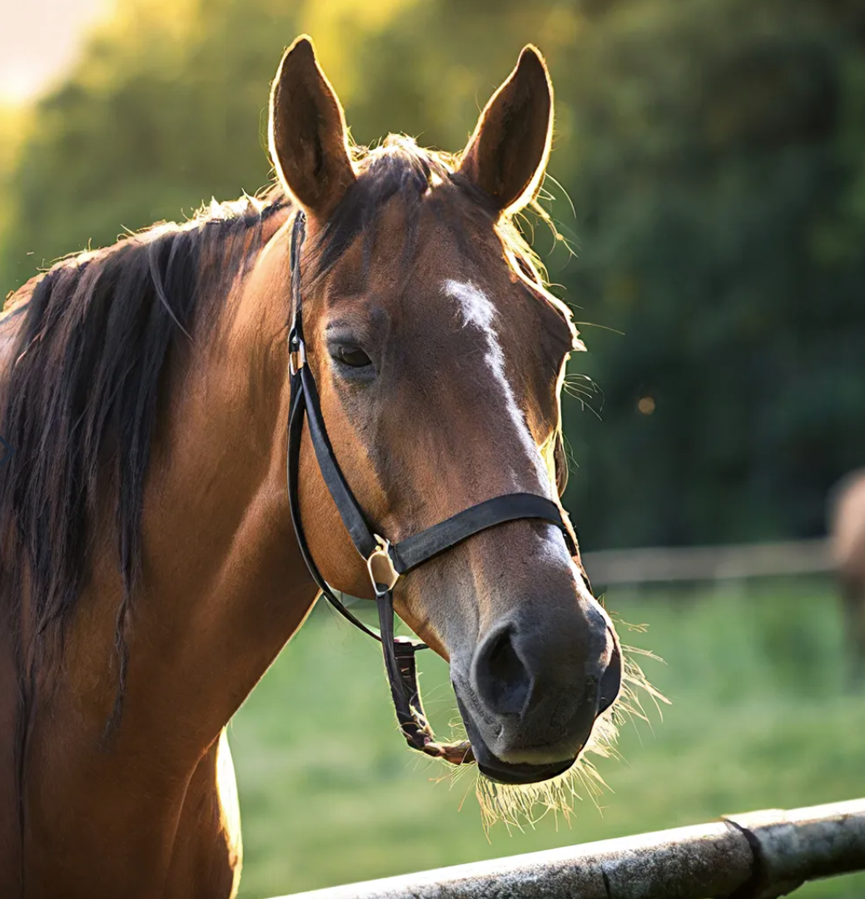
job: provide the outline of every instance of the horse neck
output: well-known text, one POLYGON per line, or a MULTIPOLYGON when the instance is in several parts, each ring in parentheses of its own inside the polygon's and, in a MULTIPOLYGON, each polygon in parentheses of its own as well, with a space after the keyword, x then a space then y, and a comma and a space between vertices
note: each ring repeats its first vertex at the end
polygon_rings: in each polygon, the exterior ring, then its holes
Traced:
MULTIPOLYGON (((281 229, 270 239, 249 274, 229 298, 218 321, 196 331, 186 357, 171 374, 164 417, 154 441, 142 526, 144 569, 134 606, 128 645, 128 667, 120 740, 134 745, 147 736, 146 728, 158 721, 161 733, 172 733, 171 722, 177 722, 175 743, 165 748, 178 760, 209 745, 305 618, 317 592, 305 570, 290 524, 285 482, 286 425, 289 400, 285 335, 287 284, 285 234, 281 229)), ((103 565, 96 568, 94 591, 118 601, 118 583, 113 552, 107 550, 103 565)), ((110 515, 103 522, 110 532, 110 515)))

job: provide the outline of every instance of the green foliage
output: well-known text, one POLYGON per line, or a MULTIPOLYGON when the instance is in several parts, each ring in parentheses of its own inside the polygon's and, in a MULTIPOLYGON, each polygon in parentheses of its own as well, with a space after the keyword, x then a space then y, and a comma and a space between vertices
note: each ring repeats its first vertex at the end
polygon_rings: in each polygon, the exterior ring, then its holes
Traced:
MULTIPOLYGON (((378 649, 324 606, 317 609, 234 719, 230 733, 241 799, 245 849, 241 897, 247 899, 704 822, 722 815, 764 808, 797 807, 855 798, 862 790, 861 736, 865 722, 863 698, 842 694, 845 671, 840 612, 825 583, 780 583, 749 588, 742 594, 684 591, 679 595, 611 593, 607 605, 620 620, 649 625, 645 633, 620 626, 623 643, 652 648, 667 664, 640 659, 646 674, 672 701, 661 717, 648 705, 648 722, 625 723, 620 744, 622 759, 601 761, 599 768, 610 789, 593 801, 587 794, 569 823, 551 816, 522 832, 495 825, 486 839, 469 771, 451 784, 445 769, 410 752, 396 731, 378 649)), ((441 736, 457 713, 445 664, 435 656, 421 659, 425 704, 441 736)), ((814 883, 794 895, 803 899, 859 899, 865 890, 865 874, 814 883)))
POLYGON ((4 294, 61 253, 112 241, 119 231, 186 214, 203 201, 256 191, 270 176, 262 136, 269 82, 282 49, 300 30, 312 30, 360 143, 400 129, 447 150, 463 146, 479 109, 530 39, 548 55, 557 93, 557 132, 552 167, 553 214, 578 252, 574 260, 540 228, 537 248, 549 253, 551 276, 578 310, 591 353, 571 363, 599 386, 588 400, 599 418, 569 399, 564 414, 575 467, 568 498, 587 547, 713 541, 820 533, 825 492, 840 475, 865 461, 865 253, 865 12, 854 0, 619 0, 611 2, 404 0, 318 2, 272 0, 131 0, 92 38, 77 70, 32 112, 34 125, 0 182, 0 281, 4 294))
MULTIPOLYGON (((822 530, 824 493, 834 479, 865 460, 865 12, 858 0, 472 0, 333 0, 124 0, 121 12, 92 37, 80 64, 61 87, 25 113, 0 115, 0 297, 61 253, 113 241, 119 231, 186 214, 204 201, 256 191, 271 175, 262 137, 269 82, 283 47, 303 29, 312 32, 359 143, 399 130, 451 151, 463 146, 480 108, 530 40, 549 58, 557 95, 557 135, 548 189, 558 197, 551 208, 577 258, 539 228, 536 243, 580 321, 591 352, 571 362, 600 386, 597 393, 578 380, 565 407, 566 430, 575 463, 568 500, 586 547, 808 535, 822 530)), ((604 794, 602 815, 587 799, 570 829, 549 819, 523 833, 494 828, 487 843, 468 780, 435 784, 438 769, 407 754, 394 728, 376 648, 319 609, 238 715, 232 733, 243 807, 246 853, 245 898, 703 821, 722 813, 841 800, 861 792, 862 700, 842 695, 841 627, 824 587, 801 584, 721 597, 683 595, 678 602, 613 594, 609 604, 626 619, 652 626, 625 639, 653 649, 670 664, 648 666, 651 679, 674 700, 662 724, 624 728, 621 761, 600 766, 615 795, 604 794)), ((443 662, 424 659, 427 705, 444 732, 454 709, 443 662)), ((862 876, 815 883, 801 896, 849 899, 865 891, 862 876)))
POLYGON ((598 544, 683 543, 821 532, 825 492, 840 474, 861 463, 865 436, 865 317, 863 313, 865 217, 851 199, 851 187, 861 183, 865 145, 861 110, 865 104, 862 16, 827 4, 737 0, 655 1, 614 5, 585 61, 599 78, 567 81, 580 157, 570 178, 582 251, 570 285, 585 301, 587 318, 624 331, 624 340, 599 332, 586 368, 605 392, 604 425, 571 421, 570 432, 585 473, 575 479, 575 504, 590 517, 582 530, 598 544), (640 415, 636 403, 644 394, 655 399, 654 415, 640 415))

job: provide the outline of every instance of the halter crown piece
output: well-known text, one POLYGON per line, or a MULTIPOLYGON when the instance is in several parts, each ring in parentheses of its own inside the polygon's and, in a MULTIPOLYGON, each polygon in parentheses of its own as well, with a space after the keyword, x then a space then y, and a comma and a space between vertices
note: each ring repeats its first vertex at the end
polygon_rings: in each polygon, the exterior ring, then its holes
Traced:
POLYGON ((288 426, 287 473, 290 512, 301 554, 317 586, 332 606, 352 624, 382 644, 385 667, 399 726, 410 747, 456 765, 474 761, 470 742, 447 744, 437 742, 423 709, 417 678, 415 652, 428 647, 420 641, 394 636, 393 589, 401 576, 481 531, 515 519, 541 519, 560 528, 572 555, 577 553, 575 537, 556 503, 538 494, 514 493, 488 499, 396 544, 374 532, 341 471, 325 427, 315 381, 307 361, 303 330, 300 254, 305 235, 305 212, 297 211, 293 225, 290 251, 292 318, 288 338, 290 389, 291 394, 288 426), (380 634, 365 625, 342 604, 323 578, 313 558, 303 529, 298 488, 300 448, 305 417, 320 471, 358 554, 365 560, 376 597, 380 626, 380 634))

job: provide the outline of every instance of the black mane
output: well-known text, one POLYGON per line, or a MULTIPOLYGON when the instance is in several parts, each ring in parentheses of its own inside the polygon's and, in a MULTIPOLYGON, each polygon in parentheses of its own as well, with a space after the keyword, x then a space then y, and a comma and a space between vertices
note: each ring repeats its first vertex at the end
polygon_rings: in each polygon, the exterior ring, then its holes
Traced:
POLYGON ((376 221, 385 205, 393 198, 398 196, 407 215, 405 238, 405 253, 409 257, 416 243, 421 199, 429 189, 433 172, 446 178, 450 176, 447 168, 433 155, 419 148, 410 139, 391 135, 380 149, 365 152, 359 163, 360 175, 349 189, 322 230, 315 247, 315 261, 312 281, 330 271, 360 236, 364 238, 364 272, 368 270, 377 230, 376 221))
POLYGON ((0 469, 0 505, 4 526, 0 532, 0 606, 16 638, 20 678, 37 669, 58 642, 86 578, 92 517, 98 496, 105 497, 103 478, 111 484, 124 594, 117 620, 120 673, 117 714, 126 664, 123 633, 141 562, 140 529, 145 482, 161 387, 171 357, 192 331, 193 321, 224 300, 234 279, 243 276, 260 249, 264 223, 288 203, 283 193, 276 188, 264 197, 209 208, 184 225, 164 224, 126 238, 106 249, 63 260, 10 301, 23 318, 9 364, 0 432, 15 449, 15 456, 0 469), (22 606, 26 579, 28 602, 22 606))

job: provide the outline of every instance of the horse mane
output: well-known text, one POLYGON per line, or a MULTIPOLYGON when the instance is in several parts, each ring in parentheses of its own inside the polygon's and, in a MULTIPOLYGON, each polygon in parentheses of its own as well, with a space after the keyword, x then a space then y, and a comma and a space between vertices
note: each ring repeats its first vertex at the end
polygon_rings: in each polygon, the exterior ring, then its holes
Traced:
MULTIPOLYGON (((0 433, 15 449, 15 459, 0 469, 0 504, 6 525, 0 532, 0 608, 15 639, 23 705, 29 704, 27 681, 61 652, 63 634, 86 579, 97 499, 113 503, 123 595, 116 621, 119 679, 113 722, 120 715, 126 667, 125 632, 142 560, 141 524, 151 445, 172 359, 189 343, 189 335, 216 317, 232 285, 249 271, 261 248, 266 222, 293 204, 277 184, 258 197, 203 208, 186 224, 162 223, 123 238, 111 247, 66 258, 11 296, 6 313, 25 316, 15 341, 0 419, 0 433)), ((392 135, 377 149, 352 148, 359 175, 314 245, 313 281, 331 269, 360 236, 364 239, 368 266, 378 214, 396 196, 407 209, 406 252, 409 257, 417 239, 421 198, 438 182, 450 181, 493 215, 489 199, 457 173, 458 157, 419 148, 410 138, 392 135)), ((503 217, 497 224, 509 264, 571 318, 566 306, 546 292, 543 268, 511 220, 503 217)))
POLYGON ((119 705, 126 665, 123 634, 142 559, 140 532, 145 481, 161 392, 170 361, 190 335, 194 321, 224 300, 232 283, 247 272, 261 245, 265 222, 289 203, 281 189, 273 188, 263 196, 204 208, 185 224, 163 223, 123 238, 108 248, 65 258, 10 297, 9 314, 24 316, 11 356, 0 423, 0 433, 16 449, 14 460, 0 469, 0 504, 4 518, 0 559, 0 604, 16 639, 20 678, 32 677, 62 639, 63 627, 73 612, 87 573, 88 551, 97 499, 106 497, 104 478, 111 484, 124 595, 117 621, 120 674, 119 705))

